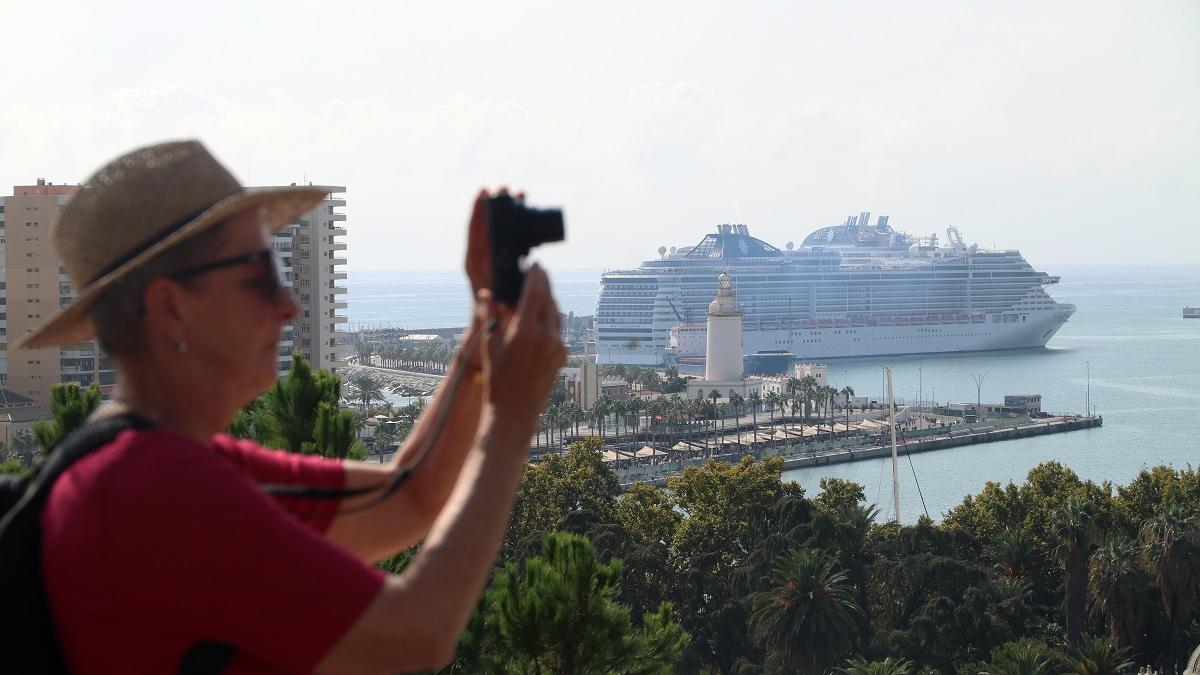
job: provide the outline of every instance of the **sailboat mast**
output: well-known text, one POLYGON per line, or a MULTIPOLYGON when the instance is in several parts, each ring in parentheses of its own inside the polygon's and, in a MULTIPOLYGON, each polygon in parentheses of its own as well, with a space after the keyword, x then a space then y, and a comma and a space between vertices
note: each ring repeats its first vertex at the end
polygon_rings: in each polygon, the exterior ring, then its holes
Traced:
POLYGON ((889 418, 891 430, 891 443, 893 486, 895 518, 899 524, 900 504, 900 496, 898 478, 898 461, 896 427, 895 408, 891 367, 886 369, 887 396, 889 411, 889 418))

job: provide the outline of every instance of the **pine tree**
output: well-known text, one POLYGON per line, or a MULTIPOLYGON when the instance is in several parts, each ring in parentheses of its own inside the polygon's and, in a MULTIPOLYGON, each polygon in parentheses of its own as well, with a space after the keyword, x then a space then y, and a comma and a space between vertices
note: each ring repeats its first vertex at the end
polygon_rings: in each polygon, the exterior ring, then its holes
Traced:
POLYGON ((355 441, 356 416, 350 411, 338 411, 336 405, 326 402, 321 404, 317 412, 312 443, 305 443, 303 447, 306 452, 311 450, 324 456, 345 459, 355 441))
MULTIPOLYGON (((261 409, 253 414, 255 436, 264 444, 295 452, 304 452, 306 442, 311 452, 319 446, 315 443, 317 421, 324 403, 337 410, 341 392, 341 382, 337 375, 325 370, 313 371, 304 357, 299 354, 294 354, 291 368, 286 378, 279 380, 261 398, 261 409)), ((336 436, 332 427, 326 426, 327 433, 334 433, 328 439, 336 436)), ((335 444, 321 447, 336 448, 335 444)))
POLYGON ((549 535, 543 542, 543 555, 527 560, 523 575, 512 562, 497 574, 488 596, 495 659, 508 671, 572 675, 588 673, 671 673, 690 638, 673 618, 670 604, 663 603, 656 612, 646 612, 641 629, 632 626, 629 608, 615 601, 622 565, 618 559, 602 564, 589 540, 581 536, 560 532, 549 535))
POLYGON ((44 454, 49 454, 62 439, 85 423, 90 414, 100 405, 100 391, 98 383, 94 381, 85 391, 77 383, 55 384, 52 389, 51 411, 52 421, 36 421, 33 426, 33 433, 44 454))

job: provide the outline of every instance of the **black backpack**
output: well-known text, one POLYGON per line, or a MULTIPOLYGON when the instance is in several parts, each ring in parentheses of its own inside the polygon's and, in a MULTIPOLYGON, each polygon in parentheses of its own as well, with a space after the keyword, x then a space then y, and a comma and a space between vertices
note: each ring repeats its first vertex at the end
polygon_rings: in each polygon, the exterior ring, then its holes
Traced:
MULTIPOLYGON (((42 579, 40 515, 55 481, 76 461, 111 442, 124 430, 152 428, 148 422, 132 415, 112 417, 86 424, 63 439, 46 460, 27 476, 0 476, 0 577, 5 583, 4 598, 0 608, 0 673, 32 673, 65 674, 69 672, 58 643, 42 579)), ((222 672, 233 659, 237 649, 229 645, 202 641, 187 652, 179 667, 183 675, 198 675, 222 672)))

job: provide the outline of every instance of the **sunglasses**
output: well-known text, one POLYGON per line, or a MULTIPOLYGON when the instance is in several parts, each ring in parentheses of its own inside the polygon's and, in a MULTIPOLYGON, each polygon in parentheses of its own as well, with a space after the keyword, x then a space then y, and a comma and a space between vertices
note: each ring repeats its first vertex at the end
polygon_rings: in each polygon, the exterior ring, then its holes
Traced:
POLYGON ((278 300, 285 287, 273 251, 269 249, 262 249, 237 256, 206 263, 171 273, 168 277, 172 279, 181 281, 216 270, 243 265, 266 263, 270 272, 255 283, 256 290, 261 293, 264 300, 272 303, 278 300))

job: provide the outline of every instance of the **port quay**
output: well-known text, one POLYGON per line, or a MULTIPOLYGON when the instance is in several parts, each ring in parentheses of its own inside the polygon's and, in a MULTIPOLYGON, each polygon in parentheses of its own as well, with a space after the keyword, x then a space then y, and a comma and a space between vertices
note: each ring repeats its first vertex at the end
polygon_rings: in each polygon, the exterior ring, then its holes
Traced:
MULTIPOLYGON (((605 451, 606 459, 615 469, 622 489, 640 481, 664 486, 668 477, 682 473, 688 466, 698 466, 711 459, 735 463, 745 456, 757 457, 781 456, 786 470, 882 458, 891 455, 890 433, 885 420, 870 426, 868 418, 848 428, 842 423, 813 426, 794 424, 778 426, 773 432, 770 424, 759 423, 757 434, 762 440, 746 442, 724 441, 709 454, 697 440, 682 440, 675 443, 670 451, 660 454, 648 452, 645 446, 631 452, 605 451)), ((920 412, 912 412, 908 423, 899 423, 897 449, 900 456, 963 446, 1032 437, 1099 427, 1103 424, 1102 416, 1071 415, 1034 419, 1027 417, 999 420, 986 419, 977 423, 946 424, 938 415, 923 416, 920 412), (912 425, 917 420, 929 423, 912 425)), ((729 431, 725 435, 753 437, 757 431, 751 423, 729 431)))

